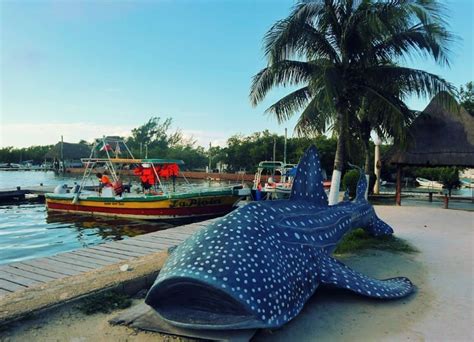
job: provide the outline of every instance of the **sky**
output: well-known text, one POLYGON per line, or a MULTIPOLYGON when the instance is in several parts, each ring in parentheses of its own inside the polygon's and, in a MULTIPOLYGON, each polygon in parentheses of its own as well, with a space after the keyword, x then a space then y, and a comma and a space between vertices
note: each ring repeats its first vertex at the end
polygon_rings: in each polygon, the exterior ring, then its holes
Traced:
MULTIPOLYGON (((295 2, 279 0, 170 0, 144 1, 64 0, 60 1, 0 0, 0 147, 11 146, 22 147, 57 143, 63 135, 66 142, 78 142, 81 138, 89 141, 104 135, 129 135, 132 128, 140 126, 153 116, 173 118, 173 129, 180 129, 186 137, 192 137, 201 145, 223 145, 228 138, 236 133, 246 135, 266 129, 281 134, 288 128, 289 134, 293 133, 295 118, 280 125, 273 118, 264 114, 265 109, 289 91, 284 89, 276 89, 257 107, 252 107, 248 97, 252 77, 265 66, 261 39, 274 22, 287 16, 295 2)), ((473 80, 474 0, 452 0, 447 3, 450 29, 458 38, 452 47, 450 68, 436 66, 432 61, 418 59, 407 62, 409 66, 423 69, 440 75, 457 86, 473 80)), ((413 98, 408 102, 412 108, 422 110, 430 100, 413 98)))

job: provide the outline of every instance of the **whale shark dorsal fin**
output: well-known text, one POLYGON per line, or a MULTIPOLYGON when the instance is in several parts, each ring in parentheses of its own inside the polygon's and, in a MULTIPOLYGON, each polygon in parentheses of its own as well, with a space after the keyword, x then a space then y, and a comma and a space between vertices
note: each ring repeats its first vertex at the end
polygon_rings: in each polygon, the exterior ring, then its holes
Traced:
POLYGON ((313 144, 310 148, 308 148, 298 164, 296 174, 291 191, 290 200, 304 200, 312 202, 319 205, 326 206, 328 205, 328 200, 323 185, 323 181, 322 170, 317 149, 313 144))

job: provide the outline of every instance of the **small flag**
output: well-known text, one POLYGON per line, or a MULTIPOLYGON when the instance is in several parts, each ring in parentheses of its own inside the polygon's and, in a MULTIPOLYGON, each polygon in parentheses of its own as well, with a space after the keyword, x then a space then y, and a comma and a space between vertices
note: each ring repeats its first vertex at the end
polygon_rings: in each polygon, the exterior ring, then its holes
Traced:
POLYGON ((120 154, 121 152, 120 146, 119 142, 116 142, 115 152, 114 150, 114 152, 116 156, 120 154))
POLYGON ((111 151, 112 149, 112 147, 108 144, 104 143, 101 149, 99 150, 102 151, 111 151))

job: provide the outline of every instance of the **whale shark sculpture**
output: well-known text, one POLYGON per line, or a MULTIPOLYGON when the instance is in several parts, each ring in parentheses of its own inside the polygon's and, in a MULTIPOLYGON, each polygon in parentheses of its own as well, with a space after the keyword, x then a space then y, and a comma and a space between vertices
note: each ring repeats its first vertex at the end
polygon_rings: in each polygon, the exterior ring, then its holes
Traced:
POLYGON ((253 202, 238 209, 194 234, 173 251, 147 295, 145 302, 156 310, 165 321, 180 327, 202 329, 235 329, 280 327, 296 316, 321 283, 349 290, 364 296, 384 299, 399 298, 409 294, 415 289, 409 279, 401 277, 382 280, 373 279, 351 269, 330 256, 345 233, 354 228, 361 227, 374 236, 393 234, 393 230, 377 217, 373 208, 365 199, 366 179, 362 173, 358 183, 356 198, 351 202, 347 201, 328 207, 327 197, 323 189, 321 169, 317 151, 314 146, 308 149, 299 163, 290 198, 285 200, 253 202))

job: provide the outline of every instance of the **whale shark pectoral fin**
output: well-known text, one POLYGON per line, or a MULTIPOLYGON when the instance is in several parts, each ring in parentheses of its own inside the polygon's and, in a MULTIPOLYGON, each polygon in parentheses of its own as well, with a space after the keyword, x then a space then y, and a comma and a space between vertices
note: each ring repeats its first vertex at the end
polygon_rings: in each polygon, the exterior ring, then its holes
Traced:
POLYGON ((415 287, 408 278, 403 277, 399 277, 382 280, 374 279, 355 271, 333 258, 326 255, 319 258, 320 267, 324 271, 318 276, 321 283, 349 290, 361 295, 381 299, 389 299, 400 298, 408 295, 414 291, 415 287))
POLYGON ((394 231, 393 230, 390 226, 375 215, 374 217, 366 227, 363 227, 364 230, 373 236, 377 236, 392 235, 394 231))
POLYGON ((309 148, 308 148, 298 164, 295 178, 293 182, 290 198, 290 200, 305 200, 321 206, 328 206, 328 201, 327 196, 324 190, 323 181, 322 169, 318 154, 316 147, 313 145, 309 148))

